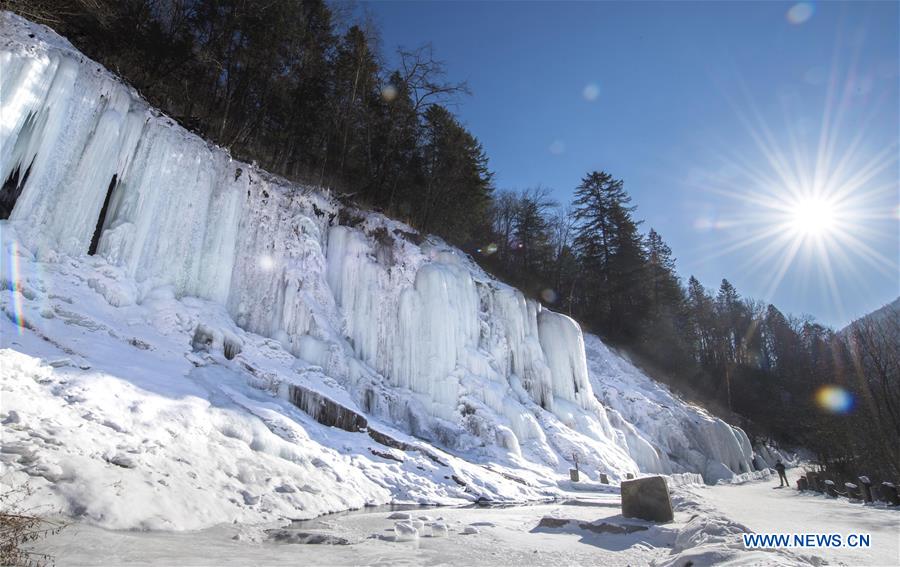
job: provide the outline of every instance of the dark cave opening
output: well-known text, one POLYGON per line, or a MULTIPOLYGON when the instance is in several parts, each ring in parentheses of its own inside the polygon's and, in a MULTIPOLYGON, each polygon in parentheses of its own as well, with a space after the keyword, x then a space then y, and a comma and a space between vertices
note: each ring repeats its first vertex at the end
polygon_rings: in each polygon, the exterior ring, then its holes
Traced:
POLYGON ((108 210, 109 204, 114 190, 117 183, 117 174, 114 174, 110 181, 102 207, 99 216, 95 230, 92 237, 88 252, 89 256, 96 254, 108 210))
POLYGON ((0 220, 4 220, 9 218, 21 193, 31 171, 34 159, 23 174, 21 171, 21 164, 17 165, 4 182, 0 191, 0 220))

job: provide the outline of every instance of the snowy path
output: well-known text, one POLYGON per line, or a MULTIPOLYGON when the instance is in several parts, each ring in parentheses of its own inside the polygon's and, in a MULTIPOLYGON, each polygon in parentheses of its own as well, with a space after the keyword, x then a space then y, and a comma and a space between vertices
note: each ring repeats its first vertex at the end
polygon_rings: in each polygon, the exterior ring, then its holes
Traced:
MULTIPOLYGON (((745 525, 757 533, 836 533, 844 535, 852 533, 867 533, 871 535, 871 549, 823 548, 806 550, 804 554, 820 556, 830 563, 853 565, 900 565, 900 510, 883 509, 807 493, 801 493, 793 489, 777 489, 776 481, 763 481, 731 486, 698 487, 689 489, 699 495, 722 514, 745 525)), ((788 477, 794 481, 800 473, 788 471, 788 477)))

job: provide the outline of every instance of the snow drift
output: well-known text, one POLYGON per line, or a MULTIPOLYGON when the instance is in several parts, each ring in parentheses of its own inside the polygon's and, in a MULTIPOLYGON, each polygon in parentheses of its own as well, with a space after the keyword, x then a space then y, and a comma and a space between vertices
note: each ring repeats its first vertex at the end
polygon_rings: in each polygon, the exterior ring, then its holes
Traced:
MULTIPOLYGON (((412 451, 442 465, 424 481, 412 466, 341 485, 342 499, 319 492, 339 490, 324 480, 311 485, 301 507, 288 489, 274 494, 268 513, 286 515, 290 506, 312 513, 405 496, 428 501, 443 498, 525 498, 540 495, 542 481, 566 470, 575 457, 590 476, 602 471, 616 481, 629 472, 701 472, 709 481, 749 470, 754 455, 744 432, 671 399, 668 413, 604 385, 611 379, 650 380, 625 366, 596 339, 589 337, 590 370, 579 325, 488 276, 460 251, 380 215, 341 206, 327 191, 296 185, 234 159, 151 108, 131 89, 48 29, 5 12, 0 19, 0 159, 3 247, 4 347, 33 357, 7 351, 4 356, 12 367, 2 412, 34 413, 31 400, 55 397, 62 384, 99 380, 135 398, 135 388, 152 392, 153 404, 178 404, 184 395, 211 402, 191 419, 220 423, 215 401, 227 398, 229 433, 268 455, 237 475, 260 491, 269 489, 255 477, 306 473, 279 468, 278 459, 303 463, 338 442, 327 424, 346 428, 348 455, 318 461, 354 480, 376 452, 395 460, 412 451), (39 364, 67 354, 78 362, 55 369, 39 364), (466 462, 491 470, 496 481, 480 481, 466 462), (122 363, 138 349, 144 368, 122 363), (252 432, 262 427, 278 439, 259 441, 252 432), (295 404, 318 420, 299 419, 295 404), (425 481, 421 491, 405 489, 425 481)), ((60 495, 94 468, 73 465, 73 452, 89 453, 92 440, 76 435, 67 441, 48 490, 60 495)), ((101 412, 96 399, 80 393, 57 420, 64 423, 101 412)), ((8 458, 4 464, 33 473, 35 459, 8 458)), ((258 506, 258 497, 246 491, 237 508, 258 506)), ((23 434, 42 431, 35 422, 21 421, 23 434)), ((189 432, 189 419, 173 429, 174 438, 189 432)), ((99 466, 135 470, 111 459, 99 466)), ((135 522, 121 519, 109 525, 133 526, 135 522)), ((212 517, 186 524, 194 527, 216 519, 212 517)), ((93 519, 109 518, 113 506, 93 519)))

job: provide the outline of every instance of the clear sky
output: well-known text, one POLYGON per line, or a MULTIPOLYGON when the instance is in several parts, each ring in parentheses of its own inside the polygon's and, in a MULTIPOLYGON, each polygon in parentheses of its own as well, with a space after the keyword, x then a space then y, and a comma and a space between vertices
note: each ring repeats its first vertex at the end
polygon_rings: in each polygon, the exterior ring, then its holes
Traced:
POLYGON ((550 187, 556 199, 565 204, 584 173, 600 168, 623 180, 646 230, 653 226, 673 248, 682 278, 693 274, 712 289, 726 276, 743 295, 770 302, 795 315, 809 314, 835 328, 900 296, 900 207, 898 203, 898 64, 898 3, 664 2, 633 3, 603 2, 365 2, 380 27, 384 51, 390 64, 396 46, 415 47, 430 41, 452 80, 467 80, 473 95, 462 100, 456 113, 485 146, 498 188, 550 187))

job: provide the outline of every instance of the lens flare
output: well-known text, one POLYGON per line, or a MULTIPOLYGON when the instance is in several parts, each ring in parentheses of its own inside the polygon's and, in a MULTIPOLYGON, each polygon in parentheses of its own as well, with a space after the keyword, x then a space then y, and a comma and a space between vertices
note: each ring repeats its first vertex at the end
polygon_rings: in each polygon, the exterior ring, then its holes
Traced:
POLYGON ((19 258, 18 242, 14 240, 9 248, 10 255, 8 260, 10 271, 10 280, 7 285, 9 290, 12 294, 13 304, 13 321, 16 326, 19 336, 23 333, 25 326, 22 286, 21 279, 21 270, 19 258))
POLYGON ((811 18, 814 12, 813 6, 807 2, 800 2, 791 7, 786 14, 786 18, 789 23, 796 25, 803 24, 811 18))
POLYGON ((565 151, 565 143, 561 140, 554 140, 549 147, 550 153, 554 155, 562 155, 565 151))
POLYGON ((386 102, 391 102, 397 98, 398 92, 397 88, 392 85, 386 85, 381 92, 382 99, 386 102))
POLYGON ((829 384, 818 389, 815 394, 815 400, 817 405, 821 408, 831 413, 838 414, 846 414, 851 412, 855 404, 855 400, 852 394, 843 388, 829 384))
POLYGON ((550 288, 546 288, 541 293, 541 298, 547 303, 551 304, 556 302, 558 298, 558 295, 555 290, 550 288))
POLYGON ((599 86, 594 83, 589 83, 583 88, 582 95, 585 100, 589 102, 596 101, 599 95, 599 86))
POLYGON ((270 255, 264 255, 259 258, 259 265, 262 270, 267 272, 273 270, 275 266, 275 261, 270 255))

